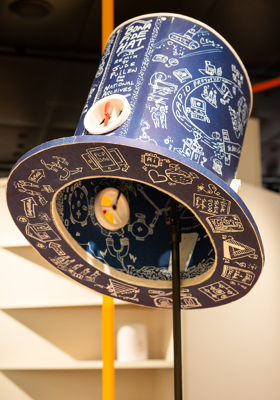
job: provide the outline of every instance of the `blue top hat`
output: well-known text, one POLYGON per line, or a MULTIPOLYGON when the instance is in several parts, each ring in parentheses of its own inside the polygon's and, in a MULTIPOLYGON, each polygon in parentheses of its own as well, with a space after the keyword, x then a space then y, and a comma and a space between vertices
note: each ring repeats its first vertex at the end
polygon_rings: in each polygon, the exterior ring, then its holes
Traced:
POLYGON ((162 13, 142 16, 126 22, 114 30, 109 39, 74 137, 54 140, 38 146, 20 159, 12 170, 7 187, 8 205, 15 222, 27 239, 44 258, 67 275, 98 292, 137 304, 165 308, 172 307, 172 275, 169 238, 166 218, 170 213, 170 197, 178 201, 182 240, 180 246, 181 309, 216 307, 241 298, 254 286, 262 270, 264 256, 260 237, 255 223, 243 202, 230 186, 236 172, 247 122, 251 111, 252 95, 249 79, 242 63, 233 49, 216 31, 195 20, 179 15, 162 13))

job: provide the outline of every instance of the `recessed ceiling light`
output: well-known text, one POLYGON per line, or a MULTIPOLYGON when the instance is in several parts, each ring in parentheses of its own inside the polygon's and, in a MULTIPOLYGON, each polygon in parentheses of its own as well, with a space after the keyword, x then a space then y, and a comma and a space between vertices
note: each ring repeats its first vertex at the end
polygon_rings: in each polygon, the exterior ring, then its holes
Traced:
POLYGON ((42 0, 16 0, 10 4, 10 10, 16 15, 26 19, 37 19, 45 17, 50 14, 51 11, 53 7, 49 2, 42 0))

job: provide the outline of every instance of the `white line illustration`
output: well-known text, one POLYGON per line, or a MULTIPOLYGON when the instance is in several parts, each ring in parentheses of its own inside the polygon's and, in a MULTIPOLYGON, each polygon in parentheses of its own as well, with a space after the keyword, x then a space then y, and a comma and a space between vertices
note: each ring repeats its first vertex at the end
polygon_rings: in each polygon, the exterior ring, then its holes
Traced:
POLYGON ((112 279, 108 279, 110 283, 106 288, 110 294, 116 297, 120 297, 124 300, 133 300, 137 302, 140 300, 137 298, 137 294, 141 292, 140 291, 137 287, 120 282, 117 281, 112 279))
POLYGON ((220 160, 217 158, 213 158, 213 163, 212 168, 217 174, 222 175, 222 168, 223 164, 222 164, 221 160, 220 160))
POLYGON ((175 58, 171 58, 168 60, 168 64, 166 64, 164 65, 168 68, 173 67, 179 64, 179 61, 175 58))
POLYGON ((200 291, 216 302, 224 300, 237 295, 240 293, 234 289, 223 281, 220 281, 215 283, 202 287, 198 289, 200 291))
POLYGON ((51 218, 44 212, 40 212, 38 215, 39 219, 43 221, 51 221, 51 218))
POLYGON ((241 87, 244 81, 243 75, 241 74, 235 65, 232 65, 232 77, 235 82, 236 82, 239 87, 241 87))
POLYGON ((114 245, 114 239, 112 238, 106 238, 106 244, 109 254, 114 257, 121 263, 123 271, 127 273, 127 269, 124 263, 124 257, 126 257, 129 251, 129 239, 127 238, 120 238, 120 248, 116 249, 114 245))
POLYGON ((64 271, 68 271, 68 266, 75 262, 75 258, 71 260, 69 255, 65 255, 61 256, 49 257, 50 262, 54 264, 60 269, 64 271))
MULTIPOLYGON (((212 111, 212 107, 220 113, 220 107, 225 107, 226 114, 231 118, 233 131, 237 139, 243 135, 245 127, 248 121, 249 109, 248 105, 242 92, 236 82, 228 80, 222 76, 223 72, 221 68, 212 64, 209 60, 205 60, 205 68, 199 70, 203 76, 187 82, 177 91, 173 99, 172 106, 172 111, 174 116, 181 125, 189 132, 193 132, 194 138, 188 136, 182 140, 182 147, 177 146, 172 150, 181 154, 198 162, 202 165, 207 162, 207 168, 212 168, 215 173, 221 176, 225 174, 224 165, 229 166, 233 157, 239 158, 241 151, 241 145, 233 141, 229 136, 228 128, 231 132, 231 127, 226 126, 222 128, 222 133, 216 132, 208 133, 209 128, 204 125, 213 123, 216 111, 212 111), (212 150, 212 154, 206 149, 204 143, 212 150)), ((234 164, 238 161, 233 160, 234 164)))
POLYGON ((41 195, 37 197, 39 198, 38 199, 42 206, 46 205, 48 202, 45 198, 45 197, 41 195))
POLYGON ((73 224, 78 223, 83 227, 87 224, 87 219, 89 215, 88 191, 84 185, 83 186, 79 180, 79 182, 75 182, 75 184, 71 186, 70 191, 68 198, 68 202, 70 211, 70 219, 73 224))
POLYGON ((46 244, 45 244, 41 242, 37 242, 36 244, 36 248, 37 247, 41 249, 46 249, 47 248, 46 244))
POLYGON ((199 143, 198 141, 201 137, 200 133, 194 132, 194 139, 188 138, 182 140, 183 142, 183 147, 181 148, 174 148, 174 151, 178 152, 179 154, 183 155, 192 160, 203 165, 207 160, 208 159, 204 157, 204 152, 203 148, 199 143))
POLYGON ((45 191, 48 193, 50 193, 54 192, 53 188, 49 185, 42 185, 42 189, 40 190, 45 191))
POLYGON ((100 272, 96 270, 93 274, 85 276, 85 278, 84 279, 89 282, 95 282, 97 278, 98 277, 102 274, 100 272))
POLYGON ((158 297, 154 299, 154 303, 156 307, 161 308, 173 308, 173 300, 171 298, 165 297, 158 297))
POLYGON ((121 40, 115 54, 119 55, 123 53, 133 54, 143 48, 145 46, 141 43, 146 40, 147 36, 146 36, 152 26, 152 20, 144 21, 146 20, 139 20, 132 22, 128 27, 127 25, 125 34, 121 40))
POLYGON ((223 215, 227 214, 228 215, 230 213, 231 201, 227 200, 223 198, 214 196, 195 193, 193 195, 193 207, 197 210, 201 212, 210 214, 215 215, 223 215))
MULTIPOLYGON (((96 74, 96 78, 100 77, 103 73, 105 64, 107 58, 111 53, 111 47, 113 43, 115 38, 115 34, 111 34, 109 37, 108 41, 107 41, 105 49, 100 63, 96 74)), ((91 92, 90 95, 88 99, 87 98, 87 103, 88 105, 88 100, 91 98, 92 94, 91 92)), ((95 88, 94 86, 93 90, 93 92, 95 88)), ((83 112, 85 112, 84 110, 83 112)))
MULTIPOLYGON (((229 88, 225 83, 224 81, 220 87, 218 84, 219 83, 214 83, 214 85, 216 88, 220 93, 220 94, 224 97, 220 99, 220 102, 224 105, 228 103, 229 103, 230 99, 234 98, 233 97, 229 88)), ((234 89, 234 86, 233 87, 234 89)))
POLYGON ((235 132, 236 137, 238 138, 244 134, 244 126, 246 126, 249 116, 249 109, 244 96, 243 96, 238 100, 237 105, 237 111, 235 110, 230 106, 228 106, 229 111, 232 121, 232 125, 235 132))
POLYGON ((125 172, 128 170, 129 166, 118 149, 116 148, 111 149, 107 149, 103 146, 99 147, 87 149, 85 154, 81 154, 82 157, 90 167, 93 170, 100 169, 104 172, 108 172, 115 171, 121 169, 125 172))
MULTIPOLYGON (((209 254, 207 259, 204 259, 196 265, 188 266, 188 267, 185 271, 181 271, 180 275, 181 279, 188 279, 201 275, 209 270, 213 265, 215 261, 211 256, 212 251, 214 250, 210 250, 209 254)), ((201 238, 198 238, 198 242, 201 238)))
POLYGON ((44 223, 37 223, 33 224, 27 223, 25 230, 28 236, 43 242, 56 241, 61 239, 57 234, 50 226, 47 222, 42 222, 44 223))
POLYGON ((190 50, 194 50, 200 47, 200 44, 194 38, 194 36, 199 32, 200 28, 196 32, 195 27, 195 26, 190 29, 184 34, 183 35, 173 32, 168 35, 169 39, 176 43, 180 44, 182 46, 186 47, 190 50))
POLYGON ((34 197, 30 197, 23 199, 20 201, 24 203, 24 210, 26 217, 30 218, 34 218, 36 217, 35 212, 35 206, 37 206, 37 204, 33 198, 34 197))
POLYGON ((182 309, 186 309, 200 307, 202 306, 198 299, 192 296, 192 294, 188 291, 190 290, 185 288, 181 290, 181 307, 182 309))
POLYGON ((145 164, 145 166, 152 167, 156 168, 162 166, 164 160, 160 158, 157 154, 151 153, 146 153, 142 155, 141 156, 141 162, 145 164))
POLYGON ((77 272, 76 271, 81 268, 84 267, 83 264, 77 264, 77 265, 72 267, 68 269, 68 272, 74 277, 78 279, 83 280, 85 276, 89 273, 90 273, 90 268, 85 268, 84 270, 77 272))
POLYGON ((223 246, 224 252, 224 256, 226 259, 233 260, 244 257, 246 256, 255 259, 259 257, 255 254, 255 249, 238 241, 237 241, 233 238, 229 238, 225 240, 224 239, 223 246))
POLYGON ((150 111, 151 115, 154 125, 155 128, 158 128, 167 129, 167 122, 166 115, 168 110, 168 106, 164 105, 161 105, 155 101, 156 105, 152 107, 150 107, 150 111))
POLYGON ((151 169, 153 170, 149 170, 148 174, 153 183, 160 183, 165 182, 169 179, 166 176, 159 173, 157 172, 159 171, 155 170, 151 169))
POLYGON ((19 222, 22 223, 28 223, 29 221, 27 217, 25 216, 19 216, 15 219, 19 222))
POLYGON ((244 228, 242 223, 238 215, 235 214, 231 215, 227 214, 229 215, 217 215, 209 217, 206 218, 206 220, 210 226, 212 230, 213 233, 219 233, 236 232, 240 232, 244 231, 244 228))
POLYGON ((42 169, 33 169, 35 170, 31 170, 31 173, 29 177, 27 178, 33 182, 38 183, 40 179, 43 179, 41 178, 45 177, 44 170, 42 169))
MULTIPOLYGON (((173 306, 173 299, 167 296, 172 296, 172 292, 165 293, 164 291, 160 290, 149 290, 148 292, 151 298, 153 298, 155 306, 159 308, 172 308, 173 306)), ((192 295, 189 291, 189 289, 183 289, 182 288, 180 297, 181 297, 180 301, 182 310, 183 309, 187 309, 195 307, 195 308, 198 307, 202 306, 200 302, 194 297, 192 295)))
POLYGON ((192 76, 190 72, 189 72, 187 68, 183 68, 173 71, 173 75, 182 83, 186 82, 187 80, 192 78, 192 76))
POLYGON ((13 182, 14 186, 21 192, 28 194, 32 196, 38 195, 39 197, 41 194, 41 193, 37 191, 37 188, 40 190, 40 189, 39 185, 37 185, 31 182, 25 182, 24 180, 20 180, 17 182, 13 182), (35 190, 32 189, 36 188, 35 190))
POLYGON ((51 170, 55 172, 58 172, 59 169, 63 169, 64 166, 60 164, 63 164, 67 166, 69 165, 69 162, 65 159, 67 158, 56 156, 51 156, 57 161, 53 161, 50 163, 48 163, 41 159, 40 162, 49 170, 51 170))
POLYGON ((147 121, 143 119, 140 124, 141 128, 141 135, 135 140, 139 140, 143 142, 149 142, 153 143, 157 145, 157 142, 153 139, 151 139, 149 135, 148 135, 146 131, 150 129, 150 125, 147 121))
POLYGON ((156 72, 151 76, 149 84, 152 88, 152 94, 163 96, 169 95, 173 93, 175 93, 178 88, 178 86, 167 81, 167 77, 165 73, 161 72, 156 72))
POLYGON ((202 96, 204 100, 206 100, 209 104, 215 108, 217 108, 217 91, 214 89, 209 86, 211 85, 207 85, 203 87, 203 92, 201 96, 202 96))
POLYGON ((145 219, 146 217, 144 214, 140 213, 136 213, 135 215, 137 219, 132 223, 128 225, 128 232, 131 232, 134 237, 139 241, 144 241, 146 237, 153 234, 153 229, 149 226, 147 224, 145 219))
POLYGON ((229 280, 237 281, 238 282, 251 286, 254 280, 255 276, 255 274, 251 271, 246 270, 241 268, 235 267, 228 265, 224 265, 222 274, 221 276, 229 280))
POLYGON ((207 74, 205 75, 215 76, 213 75, 222 76, 222 68, 220 67, 216 68, 216 66, 212 65, 210 61, 209 60, 205 60, 205 68, 203 69, 199 69, 199 70, 203 75, 207 74))
POLYGON ((49 248, 52 248, 57 254, 61 256, 62 256, 67 254, 61 249, 61 245, 57 243, 51 242, 49 242, 49 248))
POLYGON ((198 175, 196 173, 192 172, 188 172, 182 171, 179 165, 177 164, 170 164, 168 169, 165 170, 166 176, 173 182, 184 185, 188 184, 192 184, 194 179, 199 179, 198 175))
POLYGON ((62 169, 65 173, 65 175, 64 176, 60 175, 59 180, 68 180, 70 176, 70 175, 74 175, 82 172, 83 168, 84 167, 78 167, 74 170, 69 170, 68 168, 64 168, 62 169))
POLYGON ((157 62, 166 63, 168 61, 168 57, 162 54, 156 54, 152 59, 153 62, 157 62))
POLYGON ((199 120, 205 122, 210 123, 210 119, 208 117, 206 113, 206 102, 197 98, 193 97, 191 97, 191 106, 186 108, 186 113, 189 114, 190 114, 190 118, 199 120))

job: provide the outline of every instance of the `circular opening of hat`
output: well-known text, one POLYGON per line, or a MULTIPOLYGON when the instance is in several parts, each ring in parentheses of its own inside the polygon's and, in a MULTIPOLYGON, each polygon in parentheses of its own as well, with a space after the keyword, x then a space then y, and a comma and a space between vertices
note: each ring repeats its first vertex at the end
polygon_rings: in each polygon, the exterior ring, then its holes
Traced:
MULTIPOLYGON (((166 222, 170 214, 171 199, 168 193, 163 192, 142 182, 113 178, 101 177, 77 181, 65 187, 58 192, 55 198, 53 212, 58 229, 71 246, 87 262, 107 274, 128 282, 146 286, 164 288, 172 286, 172 264, 171 245, 169 241, 169 227, 166 222), (119 193, 125 198, 129 208, 129 213, 127 223, 118 229, 110 229, 110 224, 113 220, 109 218, 109 225, 104 226, 96 214, 96 202, 104 201, 103 208, 110 212, 108 207, 114 207, 119 193)), ((215 258, 215 251, 210 237, 202 224, 187 206, 178 202, 178 209, 181 227, 180 258, 180 274, 183 287, 200 283, 212 275, 216 267, 215 258)))

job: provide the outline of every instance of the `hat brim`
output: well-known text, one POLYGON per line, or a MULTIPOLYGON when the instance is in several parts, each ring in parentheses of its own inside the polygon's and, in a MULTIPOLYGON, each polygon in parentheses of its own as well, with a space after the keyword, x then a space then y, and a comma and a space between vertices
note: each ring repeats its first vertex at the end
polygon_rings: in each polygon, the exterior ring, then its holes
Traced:
POLYGON ((9 209, 16 224, 22 233, 31 244, 47 261, 67 275, 86 286, 103 294, 136 304, 152 307, 172 308, 172 289, 170 283, 159 286, 156 281, 135 278, 133 281, 127 274, 114 273, 98 260, 89 256, 68 232, 62 224, 55 205, 56 196, 62 188, 82 179, 108 177, 141 182, 171 196, 190 210, 204 227, 209 236, 215 252, 215 263, 208 273, 198 279, 181 281, 181 308, 186 309, 214 307, 232 302, 246 295, 256 283, 262 270, 264 259, 262 244, 257 227, 249 211, 241 199, 225 182, 205 168, 183 156, 152 144, 119 137, 94 137, 86 135, 54 140, 37 147, 25 154, 13 168, 7 186, 7 197, 9 209), (101 148, 115 155, 112 159, 112 165, 92 162, 91 151, 101 148), (177 181, 166 175, 165 162, 175 164, 183 174, 190 176, 188 181, 177 181), (71 268, 73 264, 87 267, 87 275, 75 274, 71 268), (152 166, 147 160, 147 155, 152 155, 163 162, 152 166), (87 276, 95 277, 87 280, 87 276), (190 178, 195 175, 195 179, 190 178))

